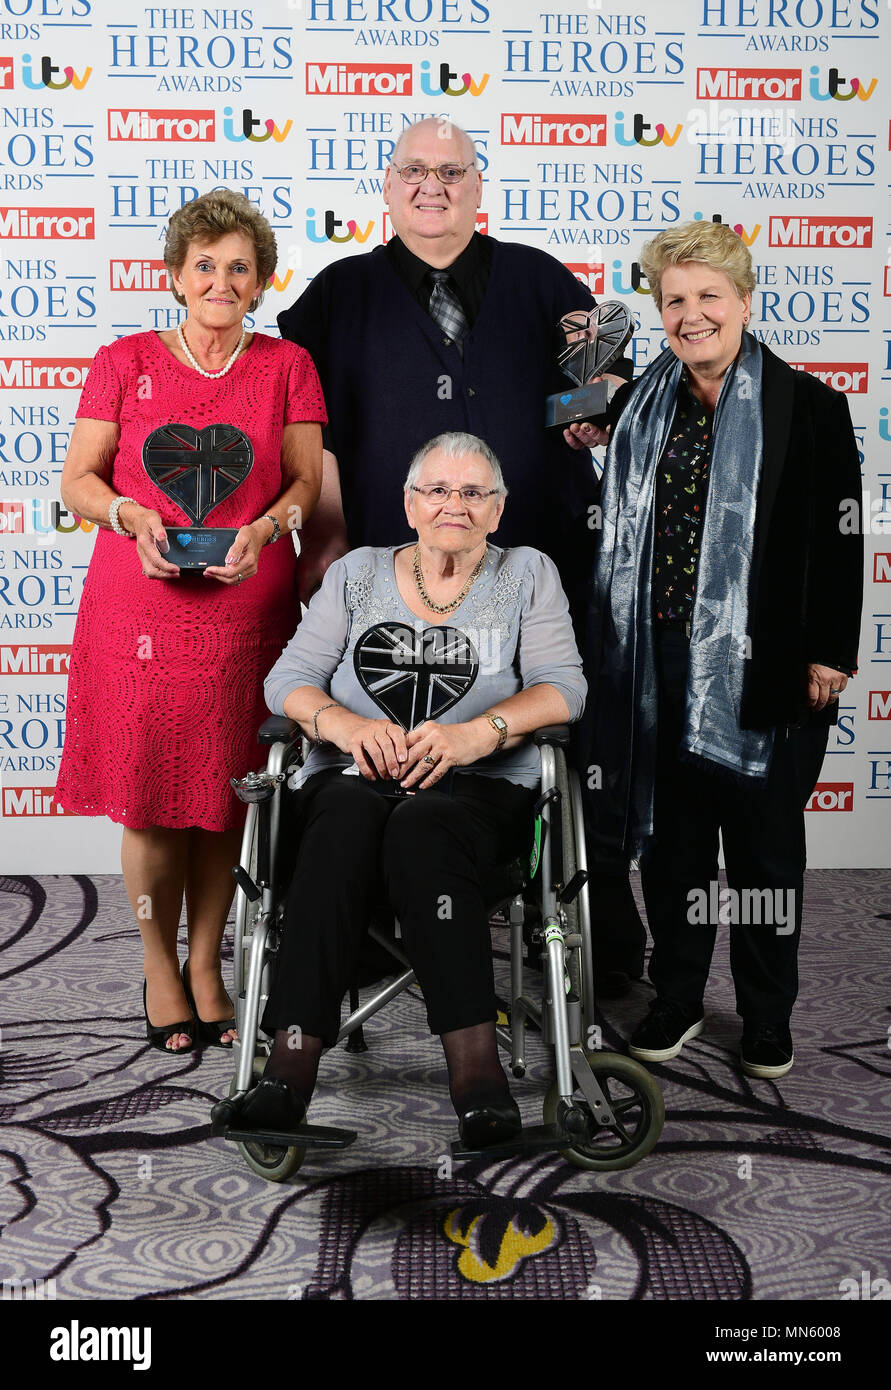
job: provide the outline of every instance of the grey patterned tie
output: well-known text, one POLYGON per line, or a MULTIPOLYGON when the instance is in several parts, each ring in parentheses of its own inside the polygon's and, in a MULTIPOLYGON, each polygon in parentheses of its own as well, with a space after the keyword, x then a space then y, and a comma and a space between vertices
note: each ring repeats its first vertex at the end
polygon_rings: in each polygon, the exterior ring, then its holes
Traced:
POLYGON ((461 304, 451 285, 449 272, 444 270, 432 270, 430 276, 434 282, 430 298, 428 311, 433 319, 443 330, 446 336, 461 352, 463 340, 469 329, 468 321, 461 304))

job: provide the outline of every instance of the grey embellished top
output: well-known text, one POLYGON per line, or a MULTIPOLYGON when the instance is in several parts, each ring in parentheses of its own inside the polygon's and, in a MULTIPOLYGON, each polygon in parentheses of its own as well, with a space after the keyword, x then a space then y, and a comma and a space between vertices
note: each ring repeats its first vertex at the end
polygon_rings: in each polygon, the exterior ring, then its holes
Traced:
MULTIPOLYGON (((442 624, 465 635, 478 655, 477 677, 452 706, 435 717, 442 723, 464 723, 524 689, 546 682, 561 692, 574 722, 580 717, 587 692, 565 597, 555 565, 546 555, 528 546, 503 550, 489 543, 483 569, 464 600, 442 624)), ((359 681, 354 664, 355 645, 370 628, 381 623, 399 624, 401 629, 420 634, 437 629, 412 613, 399 594, 394 567, 395 548, 360 547, 330 566, 296 633, 265 680, 265 695, 269 709, 284 715, 284 701, 293 690, 306 685, 316 686, 354 713, 373 719, 388 717, 359 681)), ((533 788, 539 780, 539 756, 533 744, 527 743, 455 771, 502 778, 533 788)), ((349 767, 353 760, 331 745, 311 749, 302 779, 326 768, 349 767)))

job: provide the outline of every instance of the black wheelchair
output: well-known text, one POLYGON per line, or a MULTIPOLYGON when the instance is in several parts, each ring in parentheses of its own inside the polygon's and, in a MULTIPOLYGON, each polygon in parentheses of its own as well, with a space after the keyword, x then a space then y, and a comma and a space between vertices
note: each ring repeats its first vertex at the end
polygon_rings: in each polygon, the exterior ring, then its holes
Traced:
MULTIPOLYGON (((594 983, 583 810, 578 777, 566 762, 569 728, 555 725, 533 734, 541 759, 541 790, 534 807, 530 859, 506 865, 483 887, 492 912, 506 916, 510 940, 510 997, 505 1012, 507 1023, 496 1028, 499 1044, 509 1052, 513 1076, 522 1077, 526 1070, 527 1027, 538 1029, 543 1044, 554 1052, 554 1080, 543 1100, 543 1124, 524 1128, 518 1138, 505 1145, 470 1151, 458 1141, 450 1146, 453 1160, 557 1150, 573 1165, 596 1172, 631 1168, 654 1148, 662 1131, 665 1107, 658 1085, 642 1065, 624 1055, 598 1050, 600 1030, 595 1021, 594 983), (524 987, 524 973, 540 980, 540 998, 533 998, 524 987)), ((292 862, 287 852, 291 796, 286 783, 302 762, 306 746, 297 724, 275 715, 265 721, 258 738, 270 748, 266 770, 232 782, 248 809, 237 879, 234 952, 234 993, 238 1035, 236 1072, 226 1098, 212 1108, 212 1133, 235 1143, 247 1166, 268 1181, 283 1182, 299 1168, 309 1149, 343 1149, 357 1140, 356 1131, 305 1123, 294 1133, 243 1131, 238 1128, 239 1101, 260 1077, 272 1042, 259 1026, 275 965, 292 862)), ((360 1006, 357 986, 350 987, 349 1013, 337 1037, 352 1051, 364 1051, 363 1023, 416 981, 389 923, 371 923, 370 936, 388 951, 398 973, 360 1006)))

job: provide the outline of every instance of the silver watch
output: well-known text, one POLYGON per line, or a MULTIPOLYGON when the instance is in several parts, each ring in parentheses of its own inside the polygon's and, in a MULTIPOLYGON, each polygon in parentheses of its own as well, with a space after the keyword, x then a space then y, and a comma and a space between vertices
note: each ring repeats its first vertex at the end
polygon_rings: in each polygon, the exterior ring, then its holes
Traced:
POLYGON ((273 544, 280 538, 281 532, 279 524, 276 518, 270 514, 265 514, 258 519, 263 519, 271 521, 273 526, 273 531, 266 544, 273 544))

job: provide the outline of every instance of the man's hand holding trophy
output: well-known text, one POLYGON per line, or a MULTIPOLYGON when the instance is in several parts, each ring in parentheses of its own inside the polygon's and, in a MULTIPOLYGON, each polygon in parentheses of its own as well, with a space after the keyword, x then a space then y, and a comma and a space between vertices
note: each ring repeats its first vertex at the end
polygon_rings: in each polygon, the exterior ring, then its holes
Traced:
POLYGON ((610 427, 604 418, 615 390, 624 383, 623 378, 609 374, 608 369, 621 356, 634 331, 632 316, 624 304, 614 301, 601 303, 591 310, 573 311, 563 316, 558 325, 565 338, 565 345, 558 354, 557 363, 577 388, 548 396, 546 400, 546 427, 563 431, 566 442, 578 449, 608 444, 610 427))

